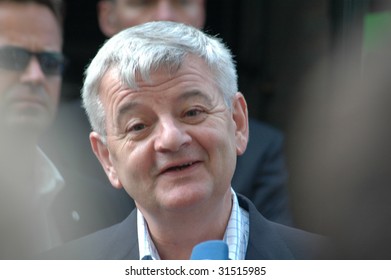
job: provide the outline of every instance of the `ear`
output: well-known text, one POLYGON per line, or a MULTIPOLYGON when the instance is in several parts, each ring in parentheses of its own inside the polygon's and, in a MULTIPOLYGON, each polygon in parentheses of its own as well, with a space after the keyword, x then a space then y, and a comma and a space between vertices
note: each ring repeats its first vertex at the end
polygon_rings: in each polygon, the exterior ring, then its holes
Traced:
POLYGON ((236 125, 236 129, 235 133, 236 139, 236 145, 237 155, 241 155, 245 152, 247 145, 249 137, 248 114, 247 108, 247 104, 243 95, 239 92, 237 92, 234 98, 233 103, 232 113, 233 119, 236 125))
POLYGON ((97 5, 98 21, 100 28, 101 32, 107 37, 109 38, 116 34, 119 31, 117 27, 117 18, 115 14, 115 9, 114 5, 115 5, 112 1, 104 0, 100 0, 97 5))
POLYGON ((101 140, 101 136, 96 132, 91 132, 90 135, 90 141, 92 149, 102 166, 111 183, 114 187, 118 189, 122 188, 122 184, 119 179, 116 171, 112 163, 112 158, 108 149, 107 145, 101 140))

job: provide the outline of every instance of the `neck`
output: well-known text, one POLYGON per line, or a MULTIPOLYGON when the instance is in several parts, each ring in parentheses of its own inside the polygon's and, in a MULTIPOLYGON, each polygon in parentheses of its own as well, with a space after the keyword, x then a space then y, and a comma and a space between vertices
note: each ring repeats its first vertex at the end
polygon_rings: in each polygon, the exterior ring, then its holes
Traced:
POLYGON ((161 259, 171 260, 189 259, 192 251, 193 247, 201 242, 208 240, 219 240, 223 239, 232 209, 232 198, 231 191, 229 188, 222 199, 208 203, 211 207, 198 208, 188 213, 172 213, 155 216, 144 215, 147 222, 151 237, 159 253, 161 259))

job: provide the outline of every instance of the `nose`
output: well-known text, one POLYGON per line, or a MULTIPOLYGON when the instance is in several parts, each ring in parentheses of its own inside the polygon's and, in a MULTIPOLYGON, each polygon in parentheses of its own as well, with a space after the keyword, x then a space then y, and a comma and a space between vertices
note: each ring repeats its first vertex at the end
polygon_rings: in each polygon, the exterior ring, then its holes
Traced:
POLYGON ((36 56, 32 56, 26 68, 23 72, 21 76, 21 81, 25 83, 38 84, 42 84, 45 79, 45 75, 36 56))
POLYGON ((162 21, 176 21, 176 15, 177 11, 175 9, 174 4, 172 4, 170 0, 161 0, 163 1, 158 1, 157 8, 156 6, 155 20, 162 21))
POLYGON ((155 140, 155 150, 159 152, 177 152, 183 147, 187 145, 191 142, 191 136, 187 132, 183 124, 174 120, 165 120, 160 123, 157 136, 155 140))

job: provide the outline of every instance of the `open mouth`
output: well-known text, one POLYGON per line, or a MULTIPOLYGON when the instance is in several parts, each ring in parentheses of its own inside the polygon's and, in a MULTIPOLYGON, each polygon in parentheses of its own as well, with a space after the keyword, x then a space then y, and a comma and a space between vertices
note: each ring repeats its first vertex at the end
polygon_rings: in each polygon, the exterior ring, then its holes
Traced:
POLYGON ((165 169, 163 173, 171 172, 175 172, 180 171, 187 169, 191 167, 198 162, 190 162, 188 163, 187 163, 180 165, 170 167, 166 169, 165 169))

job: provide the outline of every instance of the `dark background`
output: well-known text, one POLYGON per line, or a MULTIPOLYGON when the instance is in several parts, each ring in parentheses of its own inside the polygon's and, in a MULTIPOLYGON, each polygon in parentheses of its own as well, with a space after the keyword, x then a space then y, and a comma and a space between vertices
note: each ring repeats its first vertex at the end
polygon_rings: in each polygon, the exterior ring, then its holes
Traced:
MULTIPOLYGON (((312 93, 328 96, 333 88, 327 88, 328 80, 333 78, 332 66, 334 62, 331 55, 337 47, 343 55, 338 57, 338 66, 351 65, 353 60, 359 70, 362 57, 360 47, 356 48, 354 54, 346 42, 352 43, 356 46, 361 46, 363 38, 363 16, 370 11, 375 12, 390 9, 391 5, 390 0, 228 0, 207 0, 207 19, 205 29, 208 33, 219 35, 232 51, 237 62, 239 79, 239 89, 245 96, 248 104, 250 116, 268 123, 282 130, 285 134, 287 146, 295 144, 289 128, 295 117, 295 109, 300 104, 299 97, 321 60, 329 61, 328 68, 323 69, 326 88, 312 93)), ((79 97, 83 74, 83 70, 105 39, 98 27, 96 12, 96 0, 67 0, 67 15, 65 23, 65 40, 64 51, 69 60, 68 67, 64 75, 62 102, 64 103, 79 97)), ((295 166, 287 153, 288 170, 295 166)), ((290 190, 294 190, 296 186, 291 183, 290 190)))
MULTIPOLYGON (((324 0, 275 0, 271 1, 253 0, 208 0, 207 5, 207 20, 205 29, 208 33, 220 35, 233 52, 237 61, 239 77, 239 88, 246 97, 248 103, 250 115, 254 117, 268 122, 282 129, 286 128, 288 118, 287 105, 290 96, 294 96, 301 78, 321 56, 325 55, 329 48, 330 26, 330 1, 324 0)), ((83 70, 105 39, 98 27, 96 15, 96 0, 67 0, 67 15, 65 23, 65 40, 64 51, 69 60, 69 64, 64 77, 64 88, 62 97, 64 102, 79 96, 83 70)))
MULTIPOLYGON (((267 122, 283 130, 289 127, 292 101, 299 92, 307 76, 320 59, 328 55, 332 50, 338 37, 343 37, 353 22, 359 22, 366 10, 382 10, 386 6, 390 7, 390 1, 384 0, 243 0, 206 0, 207 6, 207 19, 205 29, 209 34, 218 34, 223 39, 233 52, 237 61, 239 78, 239 88, 245 96, 248 103, 250 116, 267 122)), ((96 6, 97 0, 67 0, 67 14, 65 22, 65 40, 64 51, 69 60, 68 68, 64 76, 63 102, 78 98, 82 81, 83 70, 105 39, 98 27, 96 12, 96 6)), ((362 36, 358 32, 356 40, 359 44, 362 36)))
MULTIPOLYGON (((335 46, 337 39, 345 36, 353 24, 359 24, 364 13, 369 10, 383 10, 391 6, 389 0, 240 0, 206 0, 207 6, 207 18, 205 30, 209 33, 220 35, 233 52, 237 61, 239 77, 239 88, 247 99, 250 115, 284 130, 289 126, 290 112, 290 105, 304 82, 306 76, 318 62, 322 58, 328 55, 335 46)), ((98 27, 96 13, 96 6, 97 0, 67 0, 67 15, 65 23, 65 40, 64 51, 69 59, 69 65, 64 77, 63 102, 79 97, 83 70, 105 39, 98 27)), ((359 45, 362 34, 358 33, 356 40, 359 45)))

